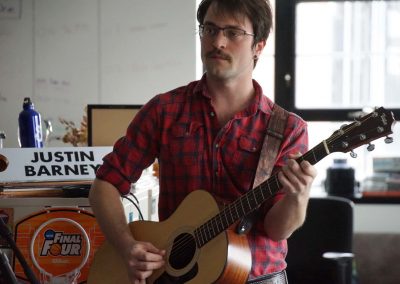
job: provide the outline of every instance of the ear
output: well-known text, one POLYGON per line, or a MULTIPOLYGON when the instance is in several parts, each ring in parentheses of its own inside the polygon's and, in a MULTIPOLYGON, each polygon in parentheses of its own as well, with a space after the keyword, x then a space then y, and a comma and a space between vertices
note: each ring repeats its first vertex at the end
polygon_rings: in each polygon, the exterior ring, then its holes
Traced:
POLYGON ((266 45, 266 40, 262 40, 255 44, 255 46, 253 48, 253 55, 254 57, 258 57, 259 58, 263 50, 266 45))

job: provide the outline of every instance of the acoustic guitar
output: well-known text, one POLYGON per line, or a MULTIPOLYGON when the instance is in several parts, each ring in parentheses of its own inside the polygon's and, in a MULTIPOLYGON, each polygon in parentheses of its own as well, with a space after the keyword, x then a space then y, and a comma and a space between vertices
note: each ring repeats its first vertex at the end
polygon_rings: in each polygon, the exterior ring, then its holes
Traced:
MULTIPOLYGON (((135 240, 151 242, 158 248, 166 250, 166 265, 161 269, 157 270, 147 279, 147 283, 188 283, 193 284, 222 283, 246 283, 251 266, 251 255, 248 245, 246 235, 238 235, 234 229, 236 222, 259 207, 262 203, 276 194, 281 187, 276 173, 264 182, 221 210, 214 199, 207 191, 197 190, 189 194, 173 214, 166 220, 162 222, 140 221, 131 222, 129 226, 135 240)), ((350 124, 343 126, 329 137, 297 159, 298 163, 304 160, 314 164, 333 152, 349 152, 361 145, 369 143, 369 151, 373 148, 370 142, 381 137, 387 136, 385 142, 389 143, 394 140, 387 135, 392 134, 392 127, 395 121, 393 113, 381 107, 350 124)), ((125 265, 118 253, 109 243, 105 242, 96 253, 89 273, 88 284, 129 283, 125 265)))

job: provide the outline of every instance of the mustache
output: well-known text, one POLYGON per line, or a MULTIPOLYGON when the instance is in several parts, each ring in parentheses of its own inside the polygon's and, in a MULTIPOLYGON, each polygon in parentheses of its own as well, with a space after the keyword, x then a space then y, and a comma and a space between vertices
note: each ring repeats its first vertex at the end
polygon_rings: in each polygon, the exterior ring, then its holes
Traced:
POLYGON ((231 57, 227 54, 218 49, 215 49, 211 51, 206 53, 206 57, 212 57, 217 56, 222 58, 223 59, 227 60, 231 60, 231 57))

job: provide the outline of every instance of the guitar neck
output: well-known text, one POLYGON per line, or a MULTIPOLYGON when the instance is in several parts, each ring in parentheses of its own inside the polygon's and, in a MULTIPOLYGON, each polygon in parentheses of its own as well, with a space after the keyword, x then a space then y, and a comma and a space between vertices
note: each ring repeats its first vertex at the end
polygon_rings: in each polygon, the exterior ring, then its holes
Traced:
MULTIPOLYGON (((195 233, 197 244, 200 248, 204 245, 233 224, 259 207, 264 202, 272 197, 280 190, 281 185, 278 178, 278 173, 276 173, 268 179, 236 200, 236 201, 223 208, 221 212, 196 229, 195 233)), ((326 142, 324 141, 295 160, 300 163, 300 162, 305 160, 314 165, 329 154, 329 150, 326 146, 326 142)))
MULTIPOLYGON (((361 145, 364 145, 374 140, 387 135, 393 133, 392 128, 396 121, 392 112, 381 107, 348 125, 344 125, 329 137, 303 155, 296 159, 297 162, 307 161, 314 165, 332 152, 348 152, 361 145)), ((247 215, 259 207, 263 202, 272 197, 280 190, 281 186, 278 177, 278 173, 275 174, 255 188, 249 191, 234 202, 222 209, 219 213, 203 224, 194 231, 198 248, 202 246, 225 230, 241 218, 247 215)), ((393 139, 386 137, 385 143, 391 143, 393 139)))

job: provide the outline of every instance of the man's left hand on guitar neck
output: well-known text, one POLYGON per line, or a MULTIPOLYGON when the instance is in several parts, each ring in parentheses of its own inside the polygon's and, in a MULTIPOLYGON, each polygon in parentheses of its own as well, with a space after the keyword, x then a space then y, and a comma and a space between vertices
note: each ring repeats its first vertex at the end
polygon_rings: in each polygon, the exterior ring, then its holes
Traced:
POLYGON ((299 164, 295 159, 301 156, 301 154, 297 154, 295 155, 291 155, 287 163, 278 175, 279 181, 281 183, 282 187, 281 191, 285 194, 283 198, 272 207, 265 217, 264 222, 264 228, 269 237, 275 240, 287 239, 296 229, 302 225, 305 219, 306 210, 309 198, 309 194, 312 183, 317 174, 316 168, 307 161, 303 161, 299 164))

